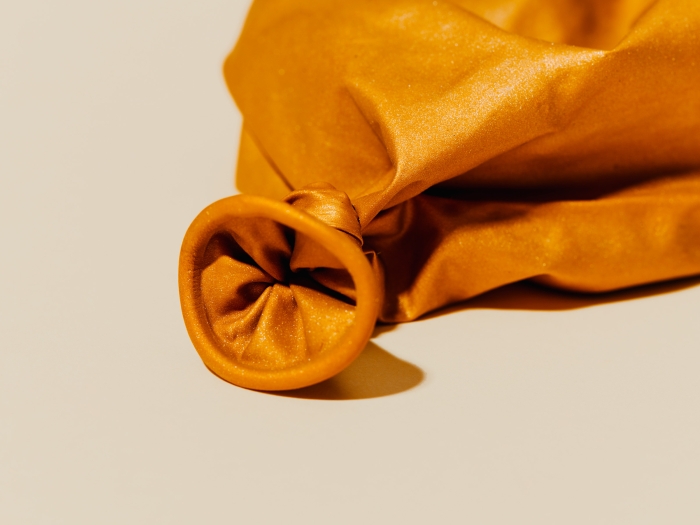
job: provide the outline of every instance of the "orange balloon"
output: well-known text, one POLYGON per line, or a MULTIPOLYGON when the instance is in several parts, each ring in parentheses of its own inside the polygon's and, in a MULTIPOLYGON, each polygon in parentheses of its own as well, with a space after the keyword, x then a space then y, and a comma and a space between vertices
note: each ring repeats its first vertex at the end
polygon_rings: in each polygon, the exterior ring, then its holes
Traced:
POLYGON ((236 183, 244 195, 222 200, 203 211, 186 234, 180 264, 180 289, 185 321, 195 346, 209 368, 228 381, 251 389, 273 390, 303 387, 330 377, 352 361, 366 345, 375 321, 409 321, 427 312, 516 281, 530 280, 557 288, 586 292, 601 292, 700 273, 700 4, 693 0, 462 0, 456 1, 270 0, 254 2, 237 46, 225 62, 224 75, 244 118, 236 183))

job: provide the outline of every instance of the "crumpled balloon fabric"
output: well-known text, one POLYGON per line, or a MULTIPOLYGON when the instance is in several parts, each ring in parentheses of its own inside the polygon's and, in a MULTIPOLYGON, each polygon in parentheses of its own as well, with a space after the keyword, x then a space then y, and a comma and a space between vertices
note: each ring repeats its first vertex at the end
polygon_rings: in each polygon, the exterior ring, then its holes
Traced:
POLYGON ((224 65, 225 80, 244 120, 237 172, 238 195, 214 203, 196 218, 183 240, 179 272, 182 309, 189 334, 206 365, 221 378, 250 389, 275 390, 298 388, 327 379, 347 366, 364 348, 377 321, 398 323, 513 282, 527 280, 564 290, 602 292, 700 273, 700 2, 695 0, 255 0, 239 40, 224 65))

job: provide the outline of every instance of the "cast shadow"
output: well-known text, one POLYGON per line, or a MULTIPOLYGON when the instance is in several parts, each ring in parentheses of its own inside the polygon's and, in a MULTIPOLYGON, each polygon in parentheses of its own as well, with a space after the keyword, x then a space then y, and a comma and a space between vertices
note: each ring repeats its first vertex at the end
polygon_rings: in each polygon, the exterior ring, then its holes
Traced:
MULTIPOLYGON (((633 300, 651 296, 672 293, 700 285, 700 278, 692 277, 668 282, 646 285, 615 292, 596 294, 588 294, 562 291, 527 282, 520 282, 505 286, 471 299, 424 315, 419 319, 424 320, 468 309, 488 309, 554 311, 584 308, 609 303, 633 300)), ((419 385, 424 379, 424 372, 415 365, 399 359, 370 341, 358 358, 347 368, 337 375, 321 383, 293 391, 268 392, 273 395, 293 398, 323 400, 352 400, 384 397, 407 391, 419 385)), ((395 329, 399 324, 377 324, 373 337, 395 329)))
POLYGON ((388 396, 404 392, 420 384, 424 378, 424 374, 422 370, 414 365, 398 358, 370 341, 367 346, 355 361, 347 368, 335 376, 318 384, 296 390, 270 393, 274 395, 295 398, 322 400, 352 400, 376 398, 388 396))
MULTIPOLYGON (((426 320, 459 311, 471 309, 489 309, 551 311, 577 309, 609 303, 627 301, 674 292, 700 286, 700 277, 689 277, 625 289, 620 291, 595 294, 564 291, 525 281, 518 282, 498 288, 467 300, 424 314, 417 320, 426 320)), ((402 323, 384 323, 378 322, 373 333, 373 338, 396 329, 402 323)))
POLYGON ((527 282, 519 282, 497 289, 463 302, 427 314, 420 319, 427 319, 467 309, 493 309, 516 310, 557 311, 583 308, 610 303, 634 300, 657 295, 668 294, 700 285, 700 278, 692 277, 659 283, 645 285, 614 292, 591 294, 562 291, 527 282))

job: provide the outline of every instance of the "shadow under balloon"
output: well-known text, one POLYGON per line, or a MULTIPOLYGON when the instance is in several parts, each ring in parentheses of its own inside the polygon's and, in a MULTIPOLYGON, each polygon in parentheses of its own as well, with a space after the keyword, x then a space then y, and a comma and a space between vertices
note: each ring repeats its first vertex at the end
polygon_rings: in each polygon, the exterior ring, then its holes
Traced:
MULTIPOLYGON (((591 294, 562 291, 527 282, 520 282, 499 288, 463 302, 440 309, 422 316, 419 320, 424 320, 464 310, 475 309, 529 310, 536 311, 557 311, 583 308, 610 303, 634 300, 652 296, 665 294, 700 286, 700 277, 692 277, 667 282, 645 285, 609 293, 591 294)), ((296 398, 322 400, 352 400, 384 397, 407 391, 419 385, 424 379, 424 372, 415 365, 399 359, 370 341, 365 349, 351 365, 339 374, 321 383, 293 391, 269 392, 273 395, 296 398)), ((373 337, 395 329, 399 324, 377 324, 373 337)))
MULTIPOLYGON (((618 291, 602 293, 583 293, 559 290, 528 282, 518 282, 491 291, 463 302, 440 309, 422 316, 421 320, 432 318, 463 310, 476 309, 528 310, 535 311, 556 311, 577 309, 618 302, 622 302, 671 293, 695 287, 700 285, 700 279, 698 276, 639 286, 618 291)), ((390 325, 387 330, 391 329, 390 325)))
POLYGON ((323 400, 352 400, 384 397, 404 392, 420 384, 424 378, 423 370, 394 356, 374 343, 370 342, 354 362, 344 370, 335 376, 318 384, 292 391, 269 392, 273 395, 296 398, 323 400))

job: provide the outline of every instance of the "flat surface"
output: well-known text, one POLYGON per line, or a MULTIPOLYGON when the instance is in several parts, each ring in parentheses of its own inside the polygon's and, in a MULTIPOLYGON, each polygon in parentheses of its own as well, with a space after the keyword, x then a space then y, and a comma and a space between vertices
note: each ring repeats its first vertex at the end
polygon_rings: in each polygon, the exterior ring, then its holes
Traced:
POLYGON ((290 396, 255 393, 226 384, 205 369, 188 339, 179 311, 176 270, 180 241, 190 221, 208 203, 231 194, 240 118, 222 83, 221 64, 239 32, 249 2, 231 0, 198 2, 141 0, 110 2, 27 0, 0 4, 0 469, 0 524, 378 523, 577 524, 700 524, 700 281, 687 281, 593 299, 553 294, 522 286, 498 292, 417 323, 381 328, 361 358, 337 379, 290 396))

